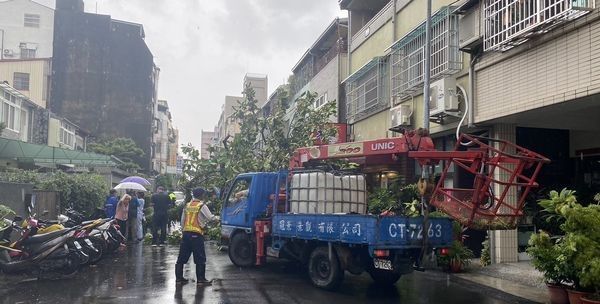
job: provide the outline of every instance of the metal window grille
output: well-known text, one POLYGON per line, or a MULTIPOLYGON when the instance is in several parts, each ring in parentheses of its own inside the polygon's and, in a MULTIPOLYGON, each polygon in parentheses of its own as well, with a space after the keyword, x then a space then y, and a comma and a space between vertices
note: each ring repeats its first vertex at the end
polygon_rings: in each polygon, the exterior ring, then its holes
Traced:
MULTIPOLYGON (((392 46, 391 61, 391 71, 392 95, 404 98, 409 96, 422 88, 424 74, 425 44, 425 21, 416 28, 400 39, 397 43, 392 46)), ((442 8, 432 16, 431 64, 431 78, 434 80, 453 74, 462 69, 462 54, 459 50, 458 31, 458 16, 451 13, 452 7, 447 6, 442 8)))
POLYGON ((13 83, 13 87, 18 90, 29 91, 29 89, 30 75, 27 73, 23 73, 15 72, 14 75, 13 83))
POLYGON ((533 35, 544 33, 556 26, 564 22, 578 18, 586 14, 594 8, 594 0, 485 0, 484 13, 484 51, 493 50, 505 51, 526 41, 533 35))
POLYGON ((347 119, 350 124, 375 114, 384 109, 388 106, 387 97, 387 90, 388 86, 386 82, 388 78, 388 61, 386 57, 376 57, 352 75, 346 80, 347 104, 347 119))
POLYGON ((38 14, 24 14, 24 26, 26 27, 30 27, 39 28, 40 26, 40 15, 38 14))

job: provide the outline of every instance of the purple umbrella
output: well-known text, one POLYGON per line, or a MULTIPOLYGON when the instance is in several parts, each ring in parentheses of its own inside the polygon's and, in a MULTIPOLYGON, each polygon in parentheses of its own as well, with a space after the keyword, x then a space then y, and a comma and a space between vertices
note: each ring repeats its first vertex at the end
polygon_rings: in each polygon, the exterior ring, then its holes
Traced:
POLYGON ((144 178, 137 176, 131 176, 121 180, 121 182, 119 183, 130 182, 135 183, 146 186, 150 186, 152 184, 144 178))

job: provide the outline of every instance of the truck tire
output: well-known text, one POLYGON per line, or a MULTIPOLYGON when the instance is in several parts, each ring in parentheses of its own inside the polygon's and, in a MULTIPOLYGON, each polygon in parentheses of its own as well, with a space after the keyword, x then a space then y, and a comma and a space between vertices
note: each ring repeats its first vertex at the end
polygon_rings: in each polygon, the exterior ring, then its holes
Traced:
POLYGON ((254 265, 255 261, 256 254, 255 247, 252 242, 249 236, 245 232, 241 232, 233 235, 231 239, 228 251, 229 257, 233 264, 240 267, 248 267, 254 265))
POLYGON ((311 253, 308 265, 308 269, 309 277, 313 285, 320 288, 328 290, 334 290, 340 285, 344 277, 344 272, 341 268, 337 255, 334 249, 331 261, 329 258, 329 251, 328 247, 317 247, 311 253))
POLYGON ((374 281, 378 284, 381 285, 389 286, 393 285, 400 279, 401 275, 401 274, 391 271, 372 268, 368 270, 368 272, 373 280, 374 281))

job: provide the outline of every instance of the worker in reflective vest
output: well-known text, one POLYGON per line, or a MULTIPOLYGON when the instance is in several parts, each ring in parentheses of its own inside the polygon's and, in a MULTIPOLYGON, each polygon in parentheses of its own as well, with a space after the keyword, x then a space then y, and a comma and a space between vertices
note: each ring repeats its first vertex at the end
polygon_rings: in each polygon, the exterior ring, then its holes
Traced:
POLYGON ((204 233, 209 222, 214 221, 218 221, 219 217, 212 214, 204 202, 206 191, 200 187, 193 190, 193 200, 187 203, 182 215, 181 222, 183 230, 182 240, 180 246, 180 250, 175 269, 176 281, 177 284, 184 284, 189 281, 183 277, 183 267, 188 261, 192 252, 196 266, 197 285, 210 285, 212 281, 206 279, 205 275, 206 265, 206 258, 204 244, 204 233))

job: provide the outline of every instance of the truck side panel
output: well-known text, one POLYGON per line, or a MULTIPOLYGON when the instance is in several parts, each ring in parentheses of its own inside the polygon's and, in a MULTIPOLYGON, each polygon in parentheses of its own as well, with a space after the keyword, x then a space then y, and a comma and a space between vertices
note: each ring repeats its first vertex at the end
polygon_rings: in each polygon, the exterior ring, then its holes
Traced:
MULTIPOLYGON (((359 215, 293 214, 275 214, 273 218, 273 237, 285 237, 312 240, 339 242, 353 244, 364 244, 384 248, 400 248, 421 247, 424 233, 422 227, 423 217, 412 218, 402 217, 385 217, 379 218, 375 216, 359 215)), ((429 236, 428 243, 432 246, 442 246, 449 245, 452 240, 452 227, 450 219, 432 218, 429 222, 429 236)))

